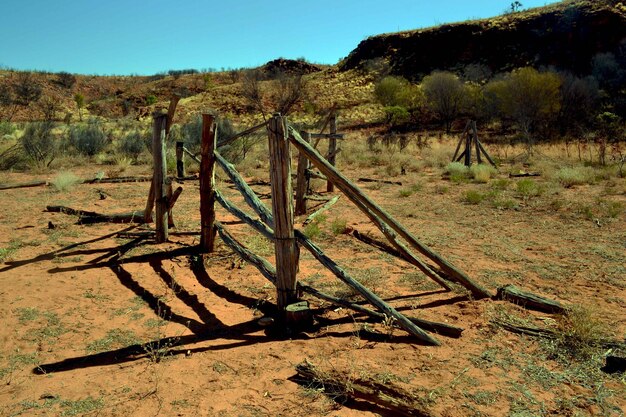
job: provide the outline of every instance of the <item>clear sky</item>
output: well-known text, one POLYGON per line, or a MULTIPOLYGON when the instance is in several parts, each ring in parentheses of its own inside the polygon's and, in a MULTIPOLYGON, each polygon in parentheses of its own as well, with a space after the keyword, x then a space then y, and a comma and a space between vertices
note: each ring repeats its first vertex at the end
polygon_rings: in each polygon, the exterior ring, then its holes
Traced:
MULTIPOLYGON (((303 57, 312 62, 334 64, 347 55, 366 37, 382 33, 413 29, 481 17, 488 17, 500 14, 512 3, 508 0, 315 0, 268 0, 264 1, 239 0, 204 1, 198 0, 0 0, 0 66, 22 69, 31 69, 89 74, 151 74, 172 69, 236 68, 257 66, 277 57, 294 58, 303 57)), ((524 8, 536 7, 555 2, 543 0, 520 0, 524 8)))

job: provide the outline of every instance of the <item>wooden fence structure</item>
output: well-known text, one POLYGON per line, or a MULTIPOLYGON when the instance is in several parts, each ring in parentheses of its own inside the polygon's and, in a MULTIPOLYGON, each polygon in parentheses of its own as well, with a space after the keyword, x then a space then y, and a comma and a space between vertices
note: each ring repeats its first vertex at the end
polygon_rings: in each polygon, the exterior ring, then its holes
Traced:
MULTIPOLYGON (((387 317, 409 333, 428 344, 439 345, 438 340, 427 331, 458 337, 462 329, 441 323, 406 317, 356 280, 308 237, 294 227, 294 212, 302 213, 302 202, 306 197, 311 164, 319 170, 322 177, 344 194, 377 226, 402 258, 419 268, 423 273, 444 288, 450 290, 449 282, 456 282, 469 290, 475 298, 491 297, 490 293, 471 279, 462 271, 419 240, 336 168, 329 158, 324 158, 310 143, 312 137, 335 139, 341 138, 331 126, 331 133, 323 136, 298 131, 289 124, 286 117, 276 114, 265 125, 268 131, 271 193, 271 210, 263 203, 233 166, 217 150, 218 134, 214 118, 203 114, 201 160, 185 149, 185 152, 201 163, 201 219, 202 229, 201 250, 209 255, 214 251, 213 237, 217 231, 225 244, 241 257, 257 268, 276 288, 278 309, 287 324, 293 324, 293 316, 288 309, 299 302, 299 294, 305 293, 329 302, 379 319, 387 317), (318 261, 339 279, 365 298, 378 311, 340 299, 298 282, 297 275, 300 248, 308 250, 318 261), (216 217, 214 203, 218 203, 226 210, 274 243, 276 266, 252 252, 234 238, 216 217), (215 163, 223 170, 259 218, 254 218, 241 210, 216 189, 213 177, 215 163), (291 179, 292 147, 299 151, 295 198, 298 209, 294 211, 294 196, 291 179), (417 255, 414 251, 418 252, 430 262, 417 255)), ((329 145, 330 156, 338 148, 329 145)))
POLYGON ((467 123, 462 133, 454 153, 452 160, 454 162, 459 162, 463 160, 464 165, 469 167, 472 163, 472 154, 474 148, 475 150, 477 164, 483 163, 482 158, 483 155, 492 166, 496 167, 495 163, 485 149, 480 141, 478 137, 476 121, 470 120, 467 123), (463 151, 459 154, 462 145, 465 145, 463 151))

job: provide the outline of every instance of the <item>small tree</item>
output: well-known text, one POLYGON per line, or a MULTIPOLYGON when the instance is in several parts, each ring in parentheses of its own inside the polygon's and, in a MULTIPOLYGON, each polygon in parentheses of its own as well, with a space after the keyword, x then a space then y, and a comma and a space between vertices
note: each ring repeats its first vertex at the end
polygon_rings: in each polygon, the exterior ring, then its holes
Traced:
POLYGON ((303 100, 306 94, 306 83, 301 74, 290 75, 283 72, 277 72, 273 73, 271 79, 266 80, 264 74, 259 70, 249 70, 244 74, 242 86, 243 94, 251 111, 260 112, 265 119, 267 113, 278 112, 284 115, 289 114, 297 104, 303 100))
POLYGON ((526 141, 529 153, 532 153, 532 147, 534 140, 532 133, 540 123, 554 119, 561 106, 560 96, 561 78, 555 73, 547 72, 541 73, 533 68, 527 67, 512 72, 502 81, 497 84, 496 92, 499 106, 503 114, 513 120, 518 126, 526 141))
POLYGON ((35 80, 31 73, 19 73, 17 80, 13 87, 16 105, 27 106, 36 101, 41 97, 42 91, 41 85, 37 82, 35 80))
POLYGON ((82 121, 82 108, 83 108, 85 104, 85 100, 84 96, 80 93, 76 93, 74 96, 74 100, 78 109, 79 116, 79 120, 82 121))
POLYGON ((447 133, 450 133, 452 123, 460 114, 465 92, 464 86, 460 79, 453 73, 440 71, 436 71, 422 79, 422 87, 427 99, 427 103, 432 110, 437 115, 444 125, 447 133))

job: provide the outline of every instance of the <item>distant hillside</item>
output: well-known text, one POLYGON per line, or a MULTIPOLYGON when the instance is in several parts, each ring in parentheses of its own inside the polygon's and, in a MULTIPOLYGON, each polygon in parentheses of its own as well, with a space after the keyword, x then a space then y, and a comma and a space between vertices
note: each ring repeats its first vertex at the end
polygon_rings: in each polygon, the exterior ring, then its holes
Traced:
POLYGON ((599 53, 610 52, 623 57, 626 53, 626 6, 617 1, 596 0, 592 1, 569 1, 492 18, 444 25, 427 29, 374 36, 362 41, 339 66, 341 70, 360 68, 377 59, 389 60, 391 73, 415 80, 435 70, 460 70, 469 64, 480 64, 488 66, 494 73, 505 71, 524 66, 553 66, 559 69, 566 69, 579 74, 589 74, 593 57, 599 53))

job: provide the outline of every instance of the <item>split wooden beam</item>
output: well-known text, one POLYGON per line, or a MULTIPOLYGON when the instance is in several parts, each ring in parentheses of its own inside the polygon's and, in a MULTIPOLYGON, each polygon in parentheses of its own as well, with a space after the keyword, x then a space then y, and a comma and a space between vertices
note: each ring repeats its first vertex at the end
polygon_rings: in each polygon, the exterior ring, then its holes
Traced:
POLYGON ((152 145, 154 173, 153 177, 155 212, 156 242, 162 243, 168 240, 168 211, 167 186, 166 182, 167 178, 166 164, 165 135, 165 130, 167 119, 167 115, 161 114, 155 114, 153 121, 153 132, 152 145))
POLYGON ((291 156, 290 145, 287 135, 287 119, 278 113, 271 118, 268 125, 270 172, 272 203, 272 212, 274 221, 275 247, 275 252, 277 275, 276 287, 277 291, 277 303, 279 311, 283 311, 288 305, 297 300, 296 288, 297 282, 298 258, 299 258, 296 240, 294 234, 294 213, 291 174, 291 156))
MULTIPOLYGON (((330 117, 329 127, 331 136, 330 135, 328 150, 328 161, 332 166, 336 166, 337 140, 334 136, 337 132, 337 119, 336 114, 337 113, 333 112, 330 117)), ((327 192, 334 192, 334 184, 329 178, 327 181, 327 192)))
MULTIPOLYGON (((295 215, 301 215, 306 214, 307 208, 306 195, 309 188, 310 178, 307 172, 309 170, 310 162, 303 154, 299 153, 297 170, 295 202, 295 215)), ((310 133, 302 131, 302 138, 310 144, 310 133)))
POLYGON ((215 232, 214 225, 216 220, 215 213, 215 153, 217 138, 217 126, 214 116, 209 114, 202 114, 202 133, 201 152, 200 175, 200 203, 201 225, 201 232, 200 247, 202 252, 209 253, 214 252, 215 240, 215 232))
POLYGON ((507 285, 498 289, 496 299, 506 300, 529 309, 550 313, 561 313, 565 312, 565 307, 557 301, 525 291, 524 291, 513 285, 507 285))
POLYGON ((328 201, 320 208, 316 211, 311 214, 306 218, 302 224, 304 226, 305 226, 310 223, 318 216, 332 207, 339 200, 340 196, 341 195, 337 195, 332 198, 332 199, 328 201))
MULTIPOLYGON (((294 233, 299 243, 309 251, 321 264, 327 268, 344 283, 354 289, 373 305, 389 317, 393 317, 402 328, 410 334, 427 343, 439 346, 439 342, 424 331, 353 278, 325 253, 302 232, 295 229, 294 233)), ((270 231, 274 221, 271 212, 258 198, 232 165, 226 161, 216 152, 217 161, 240 191, 246 202, 259 216, 263 222, 269 225, 270 231)), ((240 211, 238 213, 231 210, 231 213, 239 217, 262 233, 266 235, 271 232, 254 226, 255 222, 244 220, 248 215, 240 211)))
MULTIPOLYGON (((303 292, 330 303, 337 306, 346 308, 379 320, 384 320, 388 317, 383 314, 363 306, 322 292, 312 287, 305 285, 299 285, 298 289, 303 292)), ((456 338, 460 338, 464 329, 456 326, 412 317, 406 317, 412 322, 424 330, 436 333, 440 335, 456 338)))
POLYGON ((477 298, 483 298, 492 297, 489 292, 470 278, 463 272, 436 252, 421 242, 396 220, 367 196, 353 183, 327 161, 314 149, 302 139, 295 129, 289 128, 289 136, 293 144, 310 159, 313 164, 328 178, 376 224, 384 232, 382 225, 386 225, 404 239, 415 249, 430 259, 443 269, 447 276, 465 287, 477 298))

